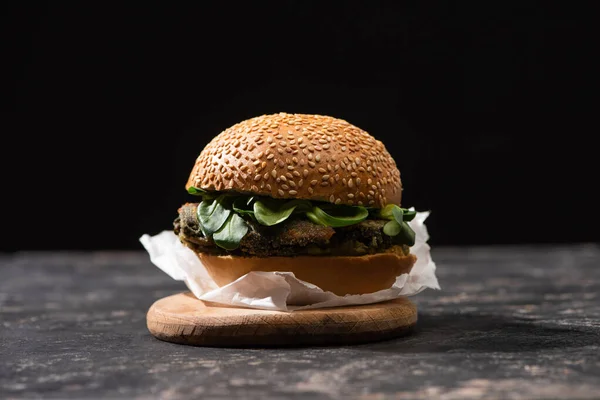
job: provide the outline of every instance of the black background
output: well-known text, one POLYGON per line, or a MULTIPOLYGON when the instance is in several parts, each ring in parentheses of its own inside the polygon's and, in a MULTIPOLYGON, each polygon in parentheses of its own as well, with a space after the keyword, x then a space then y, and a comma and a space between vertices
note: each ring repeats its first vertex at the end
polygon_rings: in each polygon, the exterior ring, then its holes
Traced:
POLYGON ((2 110, 3 231, 1 250, 56 249, 140 249, 139 236, 171 228, 178 206, 191 198, 183 188, 195 158, 212 137, 234 123, 258 115, 278 112, 327 114, 348 120, 385 142, 402 172, 404 191, 403 205, 433 211, 428 221, 432 245, 584 242, 597 241, 596 152, 593 138, 597 133, 594 79, 597 73, 593 2, 381 2, 334 1, 218 2, 105 4, 96 2, 29 4, 14 2, 4 6, 2 30, 3 65, 9 69, 2 92, 7 95, 2 110))

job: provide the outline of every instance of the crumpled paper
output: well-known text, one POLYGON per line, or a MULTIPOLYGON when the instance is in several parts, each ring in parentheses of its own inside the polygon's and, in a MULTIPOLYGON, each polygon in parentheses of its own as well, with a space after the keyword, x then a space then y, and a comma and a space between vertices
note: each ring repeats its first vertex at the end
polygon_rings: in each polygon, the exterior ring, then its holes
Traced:
POLYGON ((393 299, 402 296, 414 295, 427 288, 440 289, 435 273, 436 266, 430 255, 429 236, 424 223, 430 212, 417 212, 416 216, 409 224, 416 234, 415 243, 411 248, 411 253, 417 255, 417 260, 410 273, 399 276, 391 288, 368 294, 339 296, 331 292, 326 292, 313 284, 297 279, 292 272, 250 272, 224 287, 218 287, 194 252, 183 245, 171 230, 165 230, 154 236, 144 234, 139 240, 150 255, 151 262, 175 280, 183 281, 189 289, 198 299, 223 305, 267 310, 288 311, 375 303, 393 299))

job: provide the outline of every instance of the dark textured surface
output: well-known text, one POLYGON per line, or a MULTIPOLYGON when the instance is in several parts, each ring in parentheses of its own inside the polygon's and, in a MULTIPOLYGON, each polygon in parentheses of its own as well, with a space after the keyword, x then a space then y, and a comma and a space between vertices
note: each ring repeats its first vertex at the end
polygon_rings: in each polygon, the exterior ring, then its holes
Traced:
POLYGON ((600 248, 592 244, 566 247, 433 248, 443 291, 428 290, 412 298, 419 307, 419 326, 411 336, 390 341, 353 346, 286 349, 225 349, 192 347, 161 342, 147 333, 144 316, 149 306, 159 298, 185 289, 182 283, 174 281, 151 264, 146 253, 26 253, 0 256, 0 398, 217 398, 277 399, 282 398, 359 398, 363 399, 402 398, 468 399, 481 397, 518 399, 545 398, 600 398, 600 248))

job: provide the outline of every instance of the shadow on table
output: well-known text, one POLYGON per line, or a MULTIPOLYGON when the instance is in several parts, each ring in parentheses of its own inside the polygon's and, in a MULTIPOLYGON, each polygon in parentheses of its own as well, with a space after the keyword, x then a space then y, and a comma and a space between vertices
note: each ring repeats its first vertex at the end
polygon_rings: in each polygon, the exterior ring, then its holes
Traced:
POLYGON ((580 329, 545 326, 531 320, 493 315, 446 314, 436 315, 420 314, 417 326, 411 335, 404 337, 383 342, 369 344, 369 350, 375 350, 412 353, 419 352, 459 352, 463 351, 474 352, 533 352, 546 349, 583 347, 589 345, 597 344, 600 339, 600 332, 589 329, 580 329))

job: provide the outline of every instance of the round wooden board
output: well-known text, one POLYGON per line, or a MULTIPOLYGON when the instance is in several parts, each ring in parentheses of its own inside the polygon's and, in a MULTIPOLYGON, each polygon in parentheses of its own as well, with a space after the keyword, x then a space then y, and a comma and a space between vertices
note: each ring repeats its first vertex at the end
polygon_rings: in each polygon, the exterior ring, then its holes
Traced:
POLYGON ((223 347, 264 347, 343 344, 363 343, 394 338, 409 333, 417 321, 417 307, 405 297, 381 303, 366 305, 286 312, 250 309, 211 305, 199 300, 192 293, 181 293, 160 299, 151 306, 147 314, 147 326, 152 335, 161 340, 188 345, 223 347))

